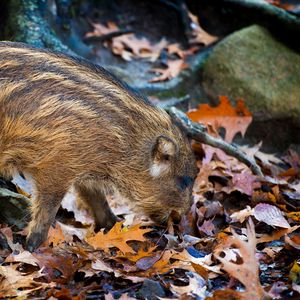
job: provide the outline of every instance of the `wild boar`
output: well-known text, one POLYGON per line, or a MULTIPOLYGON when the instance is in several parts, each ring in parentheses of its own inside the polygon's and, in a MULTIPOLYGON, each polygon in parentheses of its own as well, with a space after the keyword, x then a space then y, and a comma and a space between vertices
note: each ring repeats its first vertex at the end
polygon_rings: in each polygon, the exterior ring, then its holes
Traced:
POLYGON ((55 52, 36 48, 20 43, 0 42, 0 172, 8 179, 17 172, 33 179, 35 189, 32 210, 32 217, 26 242, 27 248, 32 252, 46 239, 49 227, 54 220, 62 199, 69 188, 73 186, 78 194, 93 210, 96 227, 112 227, 117 220, 107 203, 105 195, 116 190, 127 198, 155 221, 164 222, 173 210, 183 215, 190 207, 193 180, 196 174, 195 160, 187 139, 165 111, 152 105, 145 97, 133 90, 102 68, 85 60, 55 52))

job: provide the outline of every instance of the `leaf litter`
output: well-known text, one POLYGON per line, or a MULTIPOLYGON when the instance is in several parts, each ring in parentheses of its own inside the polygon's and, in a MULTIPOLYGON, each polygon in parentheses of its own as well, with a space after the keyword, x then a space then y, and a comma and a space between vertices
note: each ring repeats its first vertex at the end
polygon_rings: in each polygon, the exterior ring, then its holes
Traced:
MULTIPOLYGON (((279 158, 261 153, 258 145, 240 148, 245 151, 250 151, 267 176, 262 180, 254 176, 246 166, 235 159, 226 155, 222 151, 194 143, 193 147, 196 154, 199 173, 194 185, 194 202, 189 213, 177 224, 169 223, 167 227, 158 226, 148 221, 146 217, 136 215, 119 196, 108 199, 118 216, 126 219, 126 223, 119 222, 109 231, 94 232, 88 211, 82 210, 72 194, 60 210, 55 226, 50 229, 47 241, 32 254, 23 249, 22 242, 26 235, 26 230, 14 233, 7 224, 0 224, 0 298, 33 299, 144 299, 152 297, 164 299, 269 299, 298 299, 300 290, 300 254, 300 204, 300 181, 299 172, 284 172, 292 168, 296 171, 299 166, 299 154, 292 150, 284 157, 279 158)), ((251 115, 242 102, 236 107, 232 107, 225 97, 217 108, 210 108, 206 105, 198 107, 199 113, 194 111, 187 114, 197 117, 199 122, 207 121, 207 130, 218 136, 220 126, 224 127, 231 140, 239 132, 245 133, 251 115), (224 117, 229 111, 232 118, 239 118, 239 126, 235 128, 236 121, 227 121, 224 117)), ((23 190, 19 187, 19 194, 28 195, 23 190)))
POLYGON ((201 27, 197 16, 194 15, 190 12, 188 12, 190 32, 188 39, 188 49, 183 49, 181 45, 177 43, 171 43, 163 37, 158 42, 151 42, 146 36, 138 36, 127 28, 121 28, 114 22, 110 21, 105 24, 89 21, 89 22, 92 27, 92 31, 85 33, 84 40, 93 39, 101 41, 103 46, 105 47, 115 55, 128 62, 137 59, 142 59, 148 61, 151 65, 160 60, 160 67, 152 67, 149 69, 149 73, 155 73, 159 75, 148 80, 150 83, 154 83, 171 80, 179 75, 181 71, 188 68, 189 66, 186 59, 198 52, 202 48, 210 45, 218 40, 218 38, 209 34, 201 27), (166 54, 167 59, 160 59, 161 57, 165 57, 166 54))

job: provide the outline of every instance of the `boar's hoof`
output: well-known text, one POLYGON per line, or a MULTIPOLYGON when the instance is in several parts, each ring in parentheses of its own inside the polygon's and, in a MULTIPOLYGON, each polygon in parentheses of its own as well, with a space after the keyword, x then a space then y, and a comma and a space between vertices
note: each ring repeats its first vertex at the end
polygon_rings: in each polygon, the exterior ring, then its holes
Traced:
POLYGON ((116 222, 118 222, 122 221, 122 219, 118 217, 114 216, 111 216, 110 218, 104 221, 99 223, 97 222, 96 222, 94 231, 96 232, 100 231, 100 229, 104 228, 108 231, 114 226, 116 222))
POLYGON ((30 252, 32 252, 38 248, 46 239, 46 235, 44 233, 40 232, 35 232, 37 233, 32 233, 27 237, 26 242, 25 248, 30 252))

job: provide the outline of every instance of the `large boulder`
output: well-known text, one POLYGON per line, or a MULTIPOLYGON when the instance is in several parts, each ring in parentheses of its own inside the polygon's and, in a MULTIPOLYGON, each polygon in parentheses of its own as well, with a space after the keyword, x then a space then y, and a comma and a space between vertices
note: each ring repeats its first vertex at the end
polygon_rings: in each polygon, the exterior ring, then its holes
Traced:
POLYGON ((285 119, 293 120, 293 123, 300 125, 300 55, 278 41, 264 28, 257 25, 253 25, 232 34, 225 39, 216 46, 204 65, 203 76, 203 86, 207 95, 213 99, 217 99, 219 95, 225 95, 234 99, 243 98, 257 120, 280 119, 285 119))

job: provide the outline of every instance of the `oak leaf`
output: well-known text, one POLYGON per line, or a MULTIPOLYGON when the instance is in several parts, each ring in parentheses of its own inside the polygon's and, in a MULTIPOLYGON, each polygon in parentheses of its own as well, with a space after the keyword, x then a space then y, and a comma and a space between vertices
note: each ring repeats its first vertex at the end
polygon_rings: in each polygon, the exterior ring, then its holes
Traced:
POLYGON ((85 34, 85 38, 87 38, 97 36, 102 36, 110 33, 115 32, 119 30, 118 26, 113 22, 107 22, 107 26, 104 25, 99 23, 95 23, 91 22, 91 24, 93 27, 93 32, 89 32, 85 34))
POLYGON ((181 71, 182 70, 187 68, 188 66, 184 61, 183 59, 178 59, 176 60, 168 60, 167 63, 167 67, 166 69, 156 68, 151 69, 150 72, 160 73, 162 75, 160 75, 149 80, 149 82, 156 82, 165 81, 169 80, 178 76, 181 71))
POLYGON ((0 266, 0 297, 1 299, 13 297, 17 297, 19 299, 27 299, 28 295, 38 290, 53 286, 53 284, 49 284, 41 282, 35 281, 35 279, 42 276, 39 272, 35 272, 30 274, 23 274, 15 269, 18 267, 14 265, 12 266, 0 266))
POLYGON ((236 134, 240 132, 243 137, 245 133, 252 120, 252 116, 250 112, 246 107, 242 100, 238 100, 235 108, 230 104, 230 100, 225 96, 219 96, 220 104, 216 107, 212 107, 207 104, 200 104, 197 109, 192 110, 187 113, 188 117, 193 121, 206 124, 211 123, 214 127, 218 129, 222 127, 226 129, 225 139, 227 142, 231 142, 236 134))
POLYGON ((222 268, 228 273, 232 276, 237 279, 245 286, 246 290, 244 293, 241 293, 242 297, 240 298, 247 300, 260 299, 264 299, 265 293, 260 283, 259 278, 259 266, 255 256, 256 254, 256 246, 257 242, 255 234, 255 230, 254 225, 251 219, 250 219, 247 225, 247 233, 248 241, 243 241, 243 237, 239 235, 232 231, 233 236, 231 238, 223 239, 214 252, 215 257, 223 264, 222 268), (238 252, 243 260, 243 264, 239 264, 233 261, 231 255, 227 257, 228 253, 233 253, 232 251, 228 252, 233 246, 238 248, 238 252), (221 256, 221 252, 226 255, 223 257, 221 256))
POLYGON ((102 231, 99 232, 94 236, 87 238, 86 240, 93 248, 98 249, 102 249, 106 251, 113 247, 116 247, 124 253, 136 253, 127 243, 127 241, 145 241, 146 239, 144 236, 145 233, 152 231, 152 229, 142 229, 138 224, 131 227, 126 227, 122 228, 123 222, 117 222, 111 230, 106 234, 102 231))
POLYGON ((190 44, 200 44, 205 46, 210 45, 210 44, 216 42, 218 38, 215 36, 209 34, 204 30, 201 27, 199 23, 198 17, 189 12, 189 17, 192 23, 191 22, 192 32, 192 36, 190 40, 189 41, 190 44))
POLYGON ((193 300, 193 295, 195 295, 198 297, 196 298, 205 299, 207 286, 206 281, 203 277, 196 273, 190 272, 188 272, 187 275, 189 279, 189 284, 185 286, 181 286, 171 285, 171 289, 176 296, 182 296, 187 295, 192 297, 193 300))
POLYGON ((64 234, 60 225, 56 221, 55 227, 50 226, 48 233, 48 235, 47 239, 44 243, 45 246, 53 244, 53 246, 56 246, 62 243, 66 240, 66 238, 64 234))
POLYGON ((281 237, 286 235, 296 230, 300 227, 300 225, 296 226, 294 226, 290 228, 287 229, 285 228, 274 231, 271 235, 263 235, 257 239, 257 243, 260 243, 271 242, 275 240, 279 240, 281 237))
POLYGON ((5 260, 5 262, 20 262, 28 264, 35 266, 39 265, 38 264, 38 259, 33 256, 33 254, 28 251, 25 250, 17 254, 11 253, 5 260))

